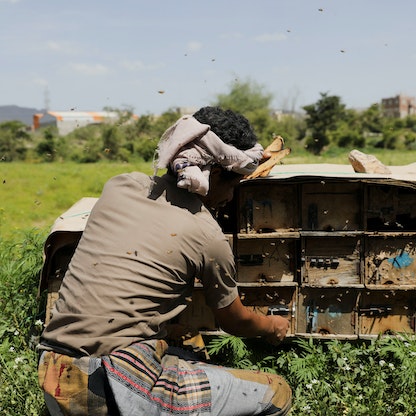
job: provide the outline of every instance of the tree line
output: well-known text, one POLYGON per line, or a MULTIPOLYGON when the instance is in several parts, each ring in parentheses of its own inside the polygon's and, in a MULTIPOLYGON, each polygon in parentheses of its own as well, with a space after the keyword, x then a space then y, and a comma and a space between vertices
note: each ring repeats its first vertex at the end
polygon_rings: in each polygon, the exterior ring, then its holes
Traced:
MULTIPOLYGON (((319 155, 335 147, 348 149, 357 148, 380 148, 404 150, 416 150, 416 116, 409 116, 401 119, 384 117, 380 104, 374 104, 362 111, 347 108, 339 96, 322 93, 315 103, 304 106, 302 114, 276 114, 271 107, 273 95, 265 91, 263 87, 254 81, 234 82, 227 94, 219 94, 214 102, 209 104, 236 111, 246 116, 252 124, 260 142, 266 147, 278 134, 285 139, 286 145, 294 149, 305 149, 315 155, 319 155)), ((117 123, 84 126, 64 136, 59 136, 56 127, 49 126, 30 133, 25 125, 17 120, 0 123, 0 156, 2 161, 62 161, 69 160, 84 163, 90 163, 107 160, 129 161, 138 158, 148 161, 152 160, 159 139, 165 130, 181 116, 179 109, 170 109, 159 116, 146 114, 131 122, 132 110, 106 109, 119 112, 119 119, 117 123)))

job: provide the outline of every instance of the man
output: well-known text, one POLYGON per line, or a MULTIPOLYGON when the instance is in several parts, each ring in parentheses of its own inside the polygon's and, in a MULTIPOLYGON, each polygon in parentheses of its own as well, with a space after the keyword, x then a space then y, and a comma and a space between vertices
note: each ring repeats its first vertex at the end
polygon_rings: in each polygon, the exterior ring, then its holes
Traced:
POLYGON ((169 415, 286 415, 290 408, 292 391, 281 377, 262 373, 224 368, 197 361, 170 349, 165 341, 167 324, 185 308, 197 277, 203 284, 206 300, 221 328, 232 334, 250 337, 261 336, 276 345, 286 336, 289 325, 287 320, 279 316, 260 316, 244 307, 239 297, 235 280, 235 265, 232 251, 212 213, 232 199, 234 188, 244 176, 254 171, 264 153, 247 120, 240 115, 214 107, 204 107, 192 116, 184 116, 164 133, 158 147, 157 168, 168 168, 165 175, 152 177, 136 172, 117 176, 109 180, 91 213, 82 237, 64 278, 50 322, 42 335, 41 344, 43 351, 39 365, 39 382, 45 393, 45 400, 52 415, 169 415))

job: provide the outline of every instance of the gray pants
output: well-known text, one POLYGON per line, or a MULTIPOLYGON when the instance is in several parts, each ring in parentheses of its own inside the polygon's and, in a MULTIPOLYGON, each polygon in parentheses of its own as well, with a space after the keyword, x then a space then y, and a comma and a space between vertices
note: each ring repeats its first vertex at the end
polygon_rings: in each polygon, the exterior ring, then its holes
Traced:
POLYGON ((87 357, 75 358, 53 352, 43 352, 39 366, 39 382, 45 393, 46 402, 52 415, 113 415, 130 416, 134 415, 159 416, 177 415, 182 416, 204 416, 267 415, 281 416, 287 415, 291 406, 291 389, 280 376, 256 371, 240 370, 216 366, 183 358, 176 352, 174 356, 168 353, 164 341, 148 341, 132 345, 102 358, 87 357))

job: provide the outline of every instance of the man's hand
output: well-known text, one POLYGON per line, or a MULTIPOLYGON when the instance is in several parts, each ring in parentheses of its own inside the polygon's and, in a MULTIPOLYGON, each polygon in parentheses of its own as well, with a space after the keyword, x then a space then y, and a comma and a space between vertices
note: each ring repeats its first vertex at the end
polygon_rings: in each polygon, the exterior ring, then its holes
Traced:
POLYGON ((266 317, 270 320, 271 328, 271 334, 265 337, 266 341, 274 345, 278 345, 285 338, 287 333, 289 329, 289 320, 281 316, 275 315, 270 315, 266 317))
POLYGON ((289 328, 289 320, 279 315, 266 315, 258 314, 250 310, 241 303, 241 300, 238 296, 231 304, 224 308, 220 309, 213 309, 214 314, 222 329, 229 333, 237 336, 252 337, 261 336, 273 345, 279 344, 285 337, 289 328))

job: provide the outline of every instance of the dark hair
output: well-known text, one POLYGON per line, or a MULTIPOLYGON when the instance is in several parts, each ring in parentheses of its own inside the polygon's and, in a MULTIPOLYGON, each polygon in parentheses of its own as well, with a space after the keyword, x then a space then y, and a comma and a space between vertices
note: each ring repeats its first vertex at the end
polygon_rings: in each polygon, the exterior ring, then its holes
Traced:
POLYGON ((199 122, 210 125, 212 131, 224 142, 241 150, 246 150, 254 146, 258 140, 248 120, 242 115, 231 110, 224 110, 218 107, 212 107, 208 106, 202 108, 192 115, 199 121, 199 122))

